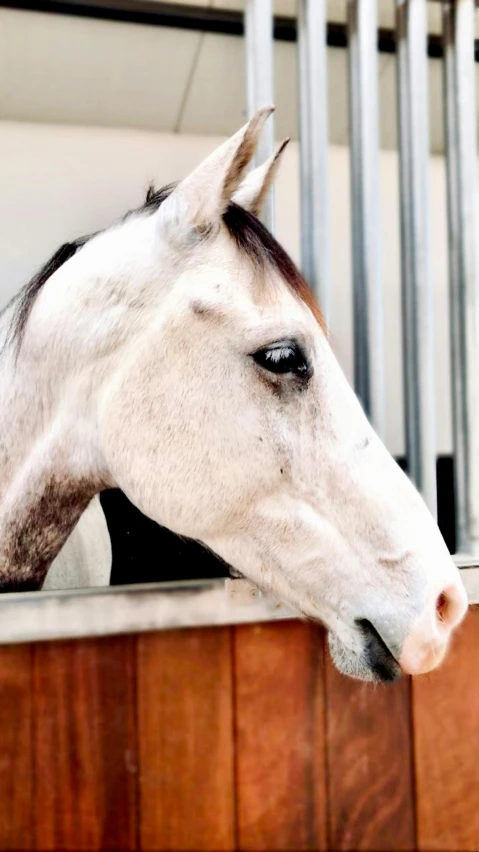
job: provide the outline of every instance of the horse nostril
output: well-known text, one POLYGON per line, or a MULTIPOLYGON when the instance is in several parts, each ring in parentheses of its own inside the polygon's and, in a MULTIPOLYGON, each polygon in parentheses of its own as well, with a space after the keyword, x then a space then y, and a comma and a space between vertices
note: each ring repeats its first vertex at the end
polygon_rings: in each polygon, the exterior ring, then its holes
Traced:
POLYGON ((450 636, 455 627, 459 625, 467 610, 467 597, 465 588, 459 580, 445 587, 438 595, 431 596, 419 617, 412 623, 408 634, 404 640, 399 660, 402 670, 406 673, 412 675, 422 674, 433 670, 441 663, 446 653, 450 636))
POLYGON ((438 596, 436 603, 436 610, 437 616, 440 621, 444 621, 447 613, 448 604, 448 600, 444 592, 438 596))
POLYGON ((442 591, 436 599, 436 612, 437 620, 445 627, 451 629, 459 623, 464 614, 464 604, 463 597, 455 586, 451 585, 442 591))

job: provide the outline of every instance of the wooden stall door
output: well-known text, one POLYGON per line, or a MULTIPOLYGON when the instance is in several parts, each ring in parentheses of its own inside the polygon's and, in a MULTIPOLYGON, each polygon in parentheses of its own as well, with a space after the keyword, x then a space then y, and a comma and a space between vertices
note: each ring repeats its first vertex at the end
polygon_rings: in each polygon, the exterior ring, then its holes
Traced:
POLYGON ((479 608, 472 608, 454 643, 448 658, 439 671, 414 681, 413 694, 416 779, 418 835, 418 849, 424 852, 455 852, 477 852, 479 848, 479 608))
POLYGON ((388 688, 348 681, 331 666, 321 629, 298 622, 168 632, 147 635, 0 648, 0 850, 141 850, 145 852, 191 850, 319 850, 478 852, 479 842, 479 611, 472 610, 445 666, 438 672, 411 682, 407 678, 388 688))
POLYGON ((32 694, 31 687, 32 653, 30 646, 0 647, 0 850, 28 850, 32 849, 33 835, 32 784, 33 778, 32 751, 32 694))
POLYGON ((234 755, 232 701, 231 631, 226 628, 169 632, 138 637, 138 730, 140 763, 139 792, 140 850, 230 850, 235 848, 234 755))
POLYGON ((325 850, 327 846, 326 769, 324 703, 324 633, 313 626, 292 622, 287 624, 270 624, 238 628, 235 632, 235 665, 237 848, 244 850, 325 850))

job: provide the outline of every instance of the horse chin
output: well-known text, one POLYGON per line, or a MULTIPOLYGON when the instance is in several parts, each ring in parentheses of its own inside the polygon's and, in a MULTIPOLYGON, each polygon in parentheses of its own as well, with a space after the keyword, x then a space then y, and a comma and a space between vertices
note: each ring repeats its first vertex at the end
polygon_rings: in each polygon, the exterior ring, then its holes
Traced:
POLYGON ((328 632, 328 645, 332 659, 337 669, 343 674, 357 680, 378 683, 385 683, 394 681, 399 677, 400 673, 399 667, 393 664, 389 669, 384 667, 378 668, 372 667, 370 661, 368 661, 365 651, 354 651, 346 647, 337 636, 332 633, 328 632))

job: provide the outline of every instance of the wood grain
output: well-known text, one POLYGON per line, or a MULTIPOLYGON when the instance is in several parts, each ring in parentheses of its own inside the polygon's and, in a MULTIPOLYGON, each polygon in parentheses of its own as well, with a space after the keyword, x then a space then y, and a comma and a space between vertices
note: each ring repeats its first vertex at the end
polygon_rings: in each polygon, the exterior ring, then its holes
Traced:
POLYGON ((143 635, 138 640, 138 705, 141 776, 140 782, 141 848, 147 850, 224 850, 234 849, 234 786, 231 633, 230 628, 210 628, 143 635))
POLYGON ((479 848, 479 609, 472 607, 452 646, 449 656, 438 671, 414 680, 413 691, 417 793, 418 843, 420 850, 453 850, 457 852, 477 852, 479 848))
POLYGON ((410 681, 403 679, 391 685, 375 685, 353 681, 339 674, 329 659, 326 667, 327 699, 327 755, 329 798, 329 848, 333 850, 362 850, 386 852, 391 850, 414 850, 415 842, 412 748, 410 726, 410 681))
POLYGON ((42 850, 111 850, 136 849, 137 762, 135 720, 135 639, 130 637, 39 644, 34 649, 35 846, 42 850))
POLYGON ((0 850, 28 850, 32 848, 32 742, 31 737, 32 715, 31 690, 31 646, 0 647, 0 846, 0 850))
POLYGON ((237 770, 238 848, 246 850, 301 850, 326 848, 326 822, 324 716, 324 633, 313 625, 297 622, 235 628, 235 677, 237 733, 237 770))
POLYGON ((424 852, 477 852, 479 848, 479 610, 471 610, 446 662, 437 673, 416 679, 412 686, 413 708, 410 703, 410 680, 382 688, 356 683, 341 676, 324 657, 323 634, 313 626, 297 622, 179 631, 142 636, 0 648, 0 850, 182 850, 299 850, 316 849, 394 852, 415 849, 414 802, 416 794, 418 848, 424 852), (414 724, 415 785, 410 724, 412 709, 414 724))

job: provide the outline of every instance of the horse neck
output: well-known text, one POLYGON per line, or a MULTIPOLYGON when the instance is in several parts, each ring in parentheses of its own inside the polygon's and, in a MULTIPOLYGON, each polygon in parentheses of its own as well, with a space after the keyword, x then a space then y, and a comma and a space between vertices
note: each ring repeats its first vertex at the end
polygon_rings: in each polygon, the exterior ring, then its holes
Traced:
MULTIPOLYGON (((150 235, 155 223, 133 220, 94 239, 51 276, 35 301, 17 357, 14 346, 7 345, 0 357, 0 579, 0 587, 39 586, 50 565, 92 496, 111 482, 105 469, 98 437, 96 407, 104 381, 110 381, 121 359, 121 351, 140 335, 149 310, 156 317, 159 303, 167 291, 167 280, 159 285, 156 243, 150 235), (141 235, 135 255, 130 248, 134 235, 124 239, 124 227, 141 235), (119 270, 126 268, 123 284, 121 274, 112 275, 111 257, 116 257, 119 270), (134 261, 142 273, 132 280, 129 271, 134 261)), ((8 311, 0 317, 0 342, 6 338, 6 327, 11 317, 8 311)))
POLYGON ((99 490, 89 470, 80 467, 73 471, 69 458, 72 436, 57 414, 57 399, 49 384, 44 362, 24 359, 21 347, 17 357, 15 347, 7 342, 10 316, 8 310, 0 318, 0 392, 2 401, 0 415, 0 591, 40 587, 51 563, 61 548, 94 493, 99 490))
POLYGON ((31 360, 28 366, 24 361, 21 351, 17 351, 16 344, 9 341, 10 333, 11 310, 7 310, 0 318, 0 387, 2 403, 0 410, 0 507, 10 487, 38 442, 47 431, 50 418, 43 394, 43 382, 40 376, 42 365, 31 360))

